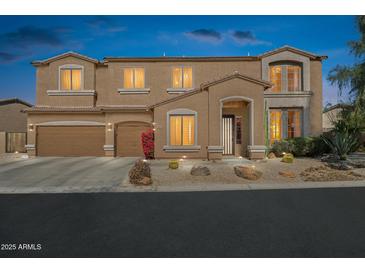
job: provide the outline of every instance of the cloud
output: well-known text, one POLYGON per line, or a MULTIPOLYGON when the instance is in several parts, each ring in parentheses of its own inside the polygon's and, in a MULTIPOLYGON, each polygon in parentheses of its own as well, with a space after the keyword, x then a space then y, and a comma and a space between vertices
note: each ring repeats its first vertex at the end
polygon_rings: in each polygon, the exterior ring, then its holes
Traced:
POLYGON ((18 60, 22 57, 21 55, 13 54, 5 52, 0 52, 0 63, 2 64, 6 63, 10 63, 18 60))
POLYGON ((57 27, 43 28, 30 25, 18 27, 16 30, 0 34, 0 63, 11 63, 31 56, 36 53, 41 51, 45 48, 50 49, 63 49, 68 45, 76 46, 80 44, 68 37, 74 31, 70 28, 66 27, 57 27))
POLYGON ((108 16, 98 15, 99 16, 94 16, 86 21, 86 24, 98 31, 98 34, 104 34, 105 31, 109 33, 116 33, 123 32, 127 30, 127 27, 119 25, 112 17, 108 16))
POLYGON ((32 26, 24 26, 19 28, 15 31, 6 33, 0 36, 0 40, 2 45, 10 45, 19 47, 23 48, 27 48, 36 44, 39 45, 45 45, 55 47, 59 46, 63 44, 60 34, 59 29, 45 28, 40 28, 32 26))
POLYGON ((252 31, 244 31, 236 30, 231 33, 232 38, 238 43, 242 45, 262 45, 266 44, 268 45, 272 43, 266 41, 260 40, 258 40, 255 36, 252 31))
POLYGON ((211 42, 216 43, 221 41, 223 39, 221 33, 213 29, 199 29, 188 32, 186 32, 185 35, 193 39, 200 40, 198 41, 211 42))

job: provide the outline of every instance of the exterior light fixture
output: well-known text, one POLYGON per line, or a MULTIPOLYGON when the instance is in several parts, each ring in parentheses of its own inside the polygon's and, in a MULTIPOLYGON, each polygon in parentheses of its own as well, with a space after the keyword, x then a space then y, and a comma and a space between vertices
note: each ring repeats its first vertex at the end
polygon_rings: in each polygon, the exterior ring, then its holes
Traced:
POLYGON ((241 159, 244 157, 240 156, 237 158, 241 159))
POLYGON ((185 155, 183 155, 182 158, 185 159, 188 157, 185 155))
POLYGON ((107 130, 110 131, 112 130, 112 123, 108 123, 107 126, 107 130))
POLYGON ((156 131, 156 129, 154 128, 151 130, 156 131))
POLYGON ((29 131, 33 131, 34 129, 34 125, 33 124, 29 124, 28 127, 29 131))
POLYGON ((156 122, 152 122, 152 125, 155 126, 156 124, 156 122))
POLYGON ((145 159, 143 159, 143 162, 147 162, 147 160, 145 159))

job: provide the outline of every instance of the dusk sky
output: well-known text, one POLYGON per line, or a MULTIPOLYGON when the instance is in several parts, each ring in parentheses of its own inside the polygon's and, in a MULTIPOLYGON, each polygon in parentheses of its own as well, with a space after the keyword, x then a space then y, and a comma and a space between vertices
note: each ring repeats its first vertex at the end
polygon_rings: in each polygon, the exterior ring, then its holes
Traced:
POLYGON ((0 31, 0 98, 18 97, 34 104, 35 96, 35 68, 30 65, 31 60, 47 58, 71 50, 95 58, 101 59, 106 56, 162 56, 165 52, 166 56, 219 56, 256 55, 285 45, 289 45, 321 55, 328 55, 329 59, 323 62, 324 94, 324 103, 329 102, 334 103, 338 100, 336 87, 331 87, 325 79, 330 69, 338 64, 347 65, 354 63, 354 59, 349 53, 347 42, 351 40, 356 40, 359 36, 353 16, 0 16, 0 23, 2 27, 0 31))

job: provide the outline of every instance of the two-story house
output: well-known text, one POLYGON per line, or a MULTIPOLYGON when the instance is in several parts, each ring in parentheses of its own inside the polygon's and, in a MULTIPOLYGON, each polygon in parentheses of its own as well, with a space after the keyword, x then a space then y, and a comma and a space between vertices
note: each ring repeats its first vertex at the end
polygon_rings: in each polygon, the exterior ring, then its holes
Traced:
POLYGON ((300 136, 317 135, 322 132, 322 60, 328 58, 287 46, 257 56, 206 57, 106 57, 101 61, 71 52, 43 60, 31 62, 37 68, 36 105, 28 111, 28 142, 27 147, 29 155, 50 156, 143 156, 141 141, 141 133, 152 128, 155 133, 155 158, 176 158, 180 157, 218 159, 225 155, 241 156, 256 159, 263 158, 268 145, 276 140, 300 136))

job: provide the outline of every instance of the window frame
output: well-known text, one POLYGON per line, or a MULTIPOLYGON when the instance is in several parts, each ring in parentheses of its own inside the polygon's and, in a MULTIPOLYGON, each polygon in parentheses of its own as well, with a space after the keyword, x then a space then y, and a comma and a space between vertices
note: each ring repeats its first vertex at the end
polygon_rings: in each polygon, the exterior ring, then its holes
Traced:
MULTIPOLYGON (((189 109, 173 109, 175 110, 168 111, 166 115, 167 120, 166 123, 167 124, 166 129, 166 140, 167 146, 163 147, 166 149, 167 148, 174 148, 179 149, 177 148, 188 149, 200 149, 200 148, 197 143, 198 141, 198 116, 197 112, 189 109), (170 132, 170 116, 193 116, 194 118, 194 141, 193 145, 171 145, 170 132)), ((183 137, 183 133, 182 131, 182 136, 180 137, 183 137)), ((183 122, 181 126, 183 127, 183 122)), ((183 143, 183 139, 181 142, 183 143)))
POLYGON ((172 66, 171 71, 171 88, 167 89, 172 91, 176 90, 180 90, 183 91, 193 89, 194 87, 194 71, 193 66, 189 65, 179 65, 175 66, 172 66), (182 86, 180 87, 174 87, 174 76, 173 72, 175 68, 180 68, 181 70, 181 76, 180 74, 182 86), (192 83, 191 87, 187 88, 184 85, 184 69, 186 68, 191 68, 191 83, 192 83))
POLYGON ((302 62, 292 61, 279 61, 275 62, 269 63, 268 68, 269 66, 268 77, 269 81, 271 81, 271 68, 274 67, 280 66, 281 68, 281 90, 277 91, 270 90, 272 91, 270 92, 277 93, 289 93, 300 92, 304 90, 304 74, 303 70, 304 66, 302 62), (289 91, 288 86, 289 81, 288 78, 288 66, 296 66, 300 68, 300 73, 299 77, 300 77, 299 89, 297 90, 289 91))
MULTIPOLYGON (((299 111, 300 119, 299 117, 300 125, 300 136, 296 136, 299 137, 303 137, 304 124, 302 123, 304 122, 303 115, 304 111, 303 108, 299 107, 291 107, 289 108, 269 108, 268 123, 269 135, 268 133, 269 139, 269 143, 272 144, 274 143, 271 140, 271 111, 280 111, 281 113, 281 140, 288 139, 288 112, 291 111, 299 111)), ((291 138, 295 138, 297 137, 293 137, 291 138)))
POLYGON ((76 64, 64 64, 66 65, 59 66, 58 69, 58 91, 71 92, 79 92, 84 90, 84 66, 76 64), (64 70, 71 70, 71 89, 61 89, 61 71, 64 70), (72 89, 72 70, 81 70, 80 89, 78 90, 72 89))
POLYGON ((123 90, 145 90, 146 88, 146 71, 145 67, 135 66, 131 67, 129 66, 127 67, 123 67, 123 90), (134 87, 130 88, 125 87, 125 81, 124 74, 126 69, 131 69, 133 72, 133 86, 134 87), (143 83, 144 83, 143 87, 136 88, 136 69, 143 69, 143 83))

